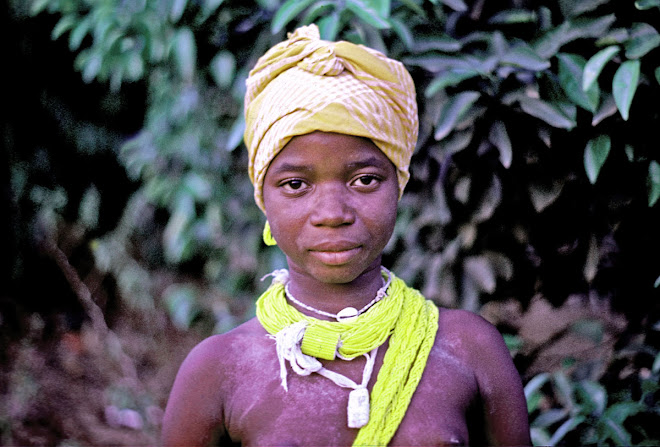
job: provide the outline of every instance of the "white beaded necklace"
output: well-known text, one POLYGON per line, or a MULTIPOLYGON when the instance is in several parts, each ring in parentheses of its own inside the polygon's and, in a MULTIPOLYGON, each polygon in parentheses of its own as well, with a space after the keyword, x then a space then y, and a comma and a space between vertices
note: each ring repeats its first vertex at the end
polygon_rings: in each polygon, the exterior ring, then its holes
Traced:
POLYGON ((386 282, 383 278, 383 285, 377 292, 375 298, 359 310, 353 307, 347 307, 341 310, 336 314, 317 309, 302 302, 295 298, 289 291, 289 282, 286 283, 285 288, 285 294, 288 300, 307 310, 311 311, 317 314, 335 319, 339 322, 346 321, 357 317, 367 311, 371 307, 385 297, 392 280, 392 273, 384 267, 381 267, 381 271, 387 274, 388 278, 386 282))

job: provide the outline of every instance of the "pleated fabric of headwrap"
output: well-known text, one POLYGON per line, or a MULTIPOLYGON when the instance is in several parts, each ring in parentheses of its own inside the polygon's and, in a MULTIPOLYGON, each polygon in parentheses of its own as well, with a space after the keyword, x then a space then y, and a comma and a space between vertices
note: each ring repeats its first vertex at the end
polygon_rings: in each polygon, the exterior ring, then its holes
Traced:
POLYGON ((369 138, 392 162, 397 169, 400 197, 409 178, 409 164, 418 137, 418 117, 414 84, 403 64, 367 47, 343 41, 333 42, 321 40, 317 26, 309 25, 297 29, 287 40, 276 45, 260 58, 246 81, 245 111, 246 127, 244 138, 249 154, 249 176, 255 188, 255 202, 264 211, 262 188, 268 165, 293 137, 317 131, 332 132, 369 138))

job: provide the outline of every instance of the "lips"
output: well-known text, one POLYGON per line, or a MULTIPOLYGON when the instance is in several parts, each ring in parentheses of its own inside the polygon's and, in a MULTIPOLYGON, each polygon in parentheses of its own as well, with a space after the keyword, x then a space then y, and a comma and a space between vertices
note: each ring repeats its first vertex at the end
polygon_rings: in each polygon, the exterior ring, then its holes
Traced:
POLYGON ((342 265, 351 261, 354 257, 358 255, 361 250, 361 245, 350 243, 336 243, 318 244, 309 250, 310 255, 327 265, 342 265))

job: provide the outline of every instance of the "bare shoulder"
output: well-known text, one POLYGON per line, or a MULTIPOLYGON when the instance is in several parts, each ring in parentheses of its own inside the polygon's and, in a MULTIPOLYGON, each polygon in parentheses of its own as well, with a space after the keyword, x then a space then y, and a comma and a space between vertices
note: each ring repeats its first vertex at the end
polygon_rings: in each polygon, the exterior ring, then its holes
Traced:
POLYGON ((436 339, 436 346, 442 346, 446 349, 451 348, 454 354, 462 359, 472 370, 479 382, 487 381, 494 374, 498 376, 504 371, 508 371, 509 374, 517 376, 517 373, 513 367, 511 356, 502 336, 494 325, 475 313, 463 310, 441 309, 439 316, 439 327, 436 339))
POLYGON ((233 364, 240 356, 245 354, 245 348, 254 344, 256 340, 264 338, 265 332, 256 319, 252 319, 228 332, 208 337, 195 346, 190 352, 182 365, 182 368, 191 369, 205 369, 210 368, 214 371, 221 372, 227 367, 233 367, 233 364))
POLYGON ((484 348, 490 348, 503 345, 503 338, 497 329, 489 322, 479 315, 469 311, 454 309, 441 309, 439 315, 439 332, 446 337, 454 338, 459 340, 469 348, 473 349, 484 348))
POLYGON ((480 316, 469 311, 440 309, 439 326, 436 346, 452 346, 454 353, 464 361, 476 380, 483 409, 483 427, 487 443, 491 445, 530 445, 526 405, 521 380, 503 338, 495 326, 480 316))
POLYGON ((236 377, 236 371, 240 370, 240 362, 249 345, 258 344, 260 339, 265 339, 265 332, 254 318, 229 332, 208 337, 193 348, 180 367, 170 394, 163 421, 162 439, 165 446, 174 445, 208 445, 214 439, 222 438, 225 428, 220 424, 223 420, 224 402, 231 393, 236 377))

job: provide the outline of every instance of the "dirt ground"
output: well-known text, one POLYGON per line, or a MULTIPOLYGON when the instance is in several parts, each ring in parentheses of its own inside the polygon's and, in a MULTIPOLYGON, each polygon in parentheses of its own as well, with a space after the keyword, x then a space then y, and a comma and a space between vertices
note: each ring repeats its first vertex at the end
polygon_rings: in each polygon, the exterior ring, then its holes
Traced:
MULTIPOLYGON (((6 446, 118 446, 157 445, 160 422, 170 388, 179 365, 187 353, 203 336, 193 330, 184 332, 176 330, 169 321, 164 311, 153 311, 147 316, 125 311, 115 318, 116 323, 112 329, 120 339, 121 348, 104 343, 87 324, 78 332, 59 332, 34 314, 28 322, 29 335, 8 345, 0 374, 0 444, 6 446), (131 361, 137 374, 137 382, 126 376, 120 360, 122 350, 131 361)), ((554 308, 540 297, 534 298, 524 312, 516 302, 493 302, 483 306, 482 315, 499 327, 503 333, 518 336, 520 342, 513 350, 514 358, 525 381, 540 372, 560 369, 565 359, 570 358, 587 367, 594 378, 600 378, 612 357, 615 342, 626 326, 625 319, 582 297, 572 297, 561 309, 554 308)))

